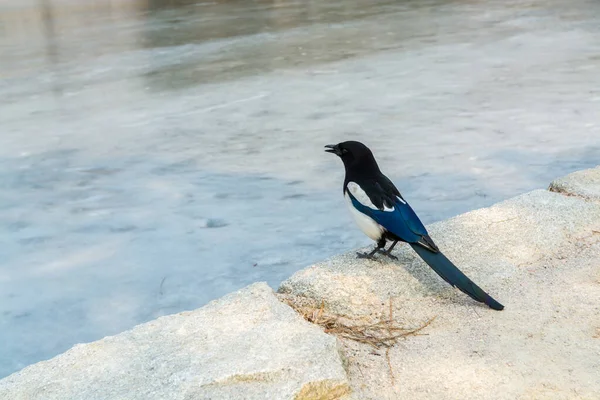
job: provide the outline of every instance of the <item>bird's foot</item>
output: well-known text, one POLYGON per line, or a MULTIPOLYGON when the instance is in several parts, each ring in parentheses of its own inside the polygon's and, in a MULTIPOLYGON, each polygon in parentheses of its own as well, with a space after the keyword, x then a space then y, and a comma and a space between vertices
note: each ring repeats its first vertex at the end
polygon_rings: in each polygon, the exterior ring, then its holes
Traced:
MULTIPOLYGON (((357 258, 362 259, 376 260, 379 258, 375 257, 374 253, 363 253, 357 252, 357 258)), ((398 260, 398 257, 394 256, 391 252, 384 250, 377 250, 376 252, 384 255, 393 260, 398 260)))
POLYGON ((357 252, 357 258, 361 259, 365 259, 374 260, 376 259, 373 254, 367 253, 363 253, 357 252))

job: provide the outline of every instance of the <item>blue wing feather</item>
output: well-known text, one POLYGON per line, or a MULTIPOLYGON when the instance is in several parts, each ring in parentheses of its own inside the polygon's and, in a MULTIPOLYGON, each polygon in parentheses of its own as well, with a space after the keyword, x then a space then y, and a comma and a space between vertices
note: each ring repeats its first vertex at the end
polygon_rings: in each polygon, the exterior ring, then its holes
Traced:
POLYGON ((394 211, 389 211, 375 210, 362 204, 350 194, 351 202, 357 210, 370 217, 379 224, 402 240, 411 243, 416 243, 420 241, 423 236, 429 236, 424 226, 410 206, 397 200, 394 206, 394 211))
POLYGON ((363 206, 350 192, 349 194, 353 205, 357 210, 371 218, 402 241, 408 242, 421 258, 441 277, 450 284, 456 287, 474 299, 481 302, 496 310, 502 310, 504 306, 491 297, 472 281, 441 253, 429 236, 426 229, 416 214, 408 204, 397 199, 393 211, 385 211, 363 206))
POLYGON ((429 235, 425 227, 409 204, 405 202, 397 201, 394 207, 398 210, 409 227, 414 233, 423 236, 429 235))

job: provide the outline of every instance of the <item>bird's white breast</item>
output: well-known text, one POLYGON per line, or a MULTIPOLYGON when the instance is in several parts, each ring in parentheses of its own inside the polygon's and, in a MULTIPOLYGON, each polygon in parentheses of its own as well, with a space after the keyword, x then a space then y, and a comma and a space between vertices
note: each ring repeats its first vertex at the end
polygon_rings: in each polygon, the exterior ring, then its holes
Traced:
POLYGON ((346 192, 344 196, 351 213, 355 221, 361 230, 370 238, 377 241, 381 238, 384 231, 384 228, 370 217, 357 210, 352 203, 352 201, 349 194, 346 192))

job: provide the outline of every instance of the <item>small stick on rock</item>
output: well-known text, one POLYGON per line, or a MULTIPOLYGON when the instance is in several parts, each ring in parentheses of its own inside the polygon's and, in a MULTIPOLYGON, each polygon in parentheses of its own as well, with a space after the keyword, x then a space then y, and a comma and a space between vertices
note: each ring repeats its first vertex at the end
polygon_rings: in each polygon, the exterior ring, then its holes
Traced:
POLYGON ((392 386, 396 385, 395 384, 395 378, 391 364, 390 358, 389 354, 390 348, 387 348, 386 351, 386 358, 390 373, 391 383, 392 386))

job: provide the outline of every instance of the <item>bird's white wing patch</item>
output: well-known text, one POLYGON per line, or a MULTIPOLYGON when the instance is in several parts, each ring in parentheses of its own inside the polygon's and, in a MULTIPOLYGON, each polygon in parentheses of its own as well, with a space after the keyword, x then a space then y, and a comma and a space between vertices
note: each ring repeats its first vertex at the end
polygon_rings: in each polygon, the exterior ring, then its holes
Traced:
POLYGON ((406 205, 407 204, 406 201, 404 201, 401 197, 397 196, 398 201, 402 202, 401 203, 406 205))
MULTIPOLYGON (((372 202, 364 190, 356 183, 351 181, 347 185, 348 191, 352 194, 355 199, 363 205, 374 210, 379 210, 372 202)), ((393 207, 387 207, 384 202, 384 210, 382 211, 391 212, 396 209, 393 207)))
POLYGON ((348 190, 359 203, 374 210, 379 210, 372 202, 366 193, 357 183, 353 182, 349 182, 347 185, 348 190))
POLYGON ((352 203, 352 201, 348 193, 345 193, 345 198, 347 202, 348 207, 355 221, 361 230, 370 238, 376 241, 380 239, 385 229, 379 224, 370 217, 357 210, 352 203))

